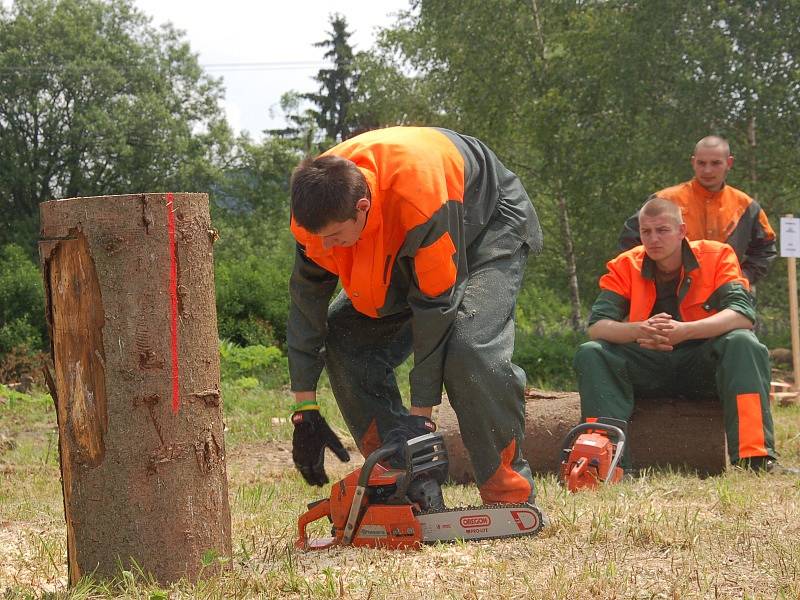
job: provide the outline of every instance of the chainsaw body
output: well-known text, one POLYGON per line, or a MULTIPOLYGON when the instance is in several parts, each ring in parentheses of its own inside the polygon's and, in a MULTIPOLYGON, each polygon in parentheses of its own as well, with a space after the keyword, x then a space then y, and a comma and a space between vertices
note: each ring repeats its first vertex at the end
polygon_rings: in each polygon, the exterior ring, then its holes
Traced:
POLYGON ((311 504, 298 521, 298 536, 296 547, 306 550, 321 549, 337 545, 349 545, 396 549, 419 548, 422 544, 460 539, 484 539, 535 534, 542 528, 542 515, 538 508, 530 504, 481 506, 455 509, 445 509, 441 493, 441 484, 447 475, 447 454, 441 434, 426 434, 408 441, 404 449, 405 468, 392 468, 382 463, 399 450, 398 446, 382 447, 368 456, 363 466, 332 486, 330 497, 311 504), (322 538, 308 538, 307 528, 310 523, 327 517, 331 523, 331 536, 322 538))
POLYGON ((560 469, 560 481, 571 492, 598 487, 602 483, 607 484, 620 482, 624 473, 622 468, 618 466, 624 451, 625 441, 625 422, 614 419, 604 419, 597 422, 580 424, 569 432, 562 443, 562 459, 560 469))

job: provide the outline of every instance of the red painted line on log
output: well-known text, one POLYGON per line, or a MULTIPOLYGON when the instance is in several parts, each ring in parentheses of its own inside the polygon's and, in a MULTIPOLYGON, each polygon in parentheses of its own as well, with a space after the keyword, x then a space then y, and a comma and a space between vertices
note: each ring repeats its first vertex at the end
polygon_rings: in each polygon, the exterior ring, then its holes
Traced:
POLYGON ((169 288, 171 307, 170 327, 171 339, 172 396, 172 406, 173 414, 177 414, 180 405, 179 386, 178 357, 177 322, 178 307, 177 286, 177 266, 175 232, 175 221, 173 199, 173 193, 166 193, 166 202, 168 221, 170 261, 170 277, 169 288))

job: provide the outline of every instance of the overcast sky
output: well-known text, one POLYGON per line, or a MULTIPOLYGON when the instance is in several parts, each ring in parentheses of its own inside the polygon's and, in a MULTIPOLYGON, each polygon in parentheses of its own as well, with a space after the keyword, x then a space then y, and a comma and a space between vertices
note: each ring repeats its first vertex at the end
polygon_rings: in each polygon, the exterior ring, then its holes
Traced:
POLYGON ((141 11, 150 16, 156 26, 168 21, 181 30, 209 74, 222 78, 226 93, 225 106, 228 120, 235 131, 246 130, 256 139, 260 139, 262 130, 283 125, 278 105, 281 94, 293 89, 300 92, 315 91, 315 84, 311 78, 322 66, 323 49, 313 47, 313 43, 325 39, 330 28, 327 17, 335 11, 345 16, 352 34, 351 41, 356 50, 366 50, 372 46, 376 27, 386 27, 395 22, 398 11, 409 8, 409 0, 304 0, 273 2, 263 2, 252 0, 227 0, 212 2, 200 0, 134 0, 141 11))

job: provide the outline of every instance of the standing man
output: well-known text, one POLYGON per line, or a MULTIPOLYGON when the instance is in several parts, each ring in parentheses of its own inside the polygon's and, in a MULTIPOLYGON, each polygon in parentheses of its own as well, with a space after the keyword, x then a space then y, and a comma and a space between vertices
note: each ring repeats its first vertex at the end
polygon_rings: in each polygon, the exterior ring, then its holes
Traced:
MULTIPOLYGON (((771 263, 777 255, 775 234, 769 223, 766 215, 757 202, 743 192, 726 184, 726 177, 733 165, 734 160, 727 141, 719 136, 707 136, 697 142, 691 162, 695 177, 691 180, 657 192, 655 196, 667 199, 680 206, 687 229, 687 238, 692 241, 705 239, 728 243, 734 250, 740 262, 743 273, 752 285, 765 276, 771 263)), ((627 250, 641 243, 636 214, 626 221, 619 242, 621 250, 627 250)))
POLYGON ((708 239, 688 242, 680 208, 667 199, 655 198, 647 201, 637 215, 642 244, 611 259, 599 283, 601 291, 591 310, 588 333, 592 341, 580 346, 575 358, 583 420, 610 417, 627 421, 633 412, 635 397, 665 397, 681 395, 691 398, 718 396, 722 400, 729 456, 733 464, 756 470, 790 470, 777 465, 769 397, 769 361, 767 350, 752 333, 755 311, 749 287, 731 247, 708 239))
POLYGON ((484 503, 531 501, 535 495, 530 469, 521 452, 524 429, 524 371, 511 362, 514 342, 514 311, 529 251, 539 253, 543 240, 536 212, 519 179, 479 140, 439 128, 396 127, 368 132, 341 143, 316 159, 305 159, 294 172, 291 185, 293 233, 297 241, 295 265, 290 284, 291 302, 287 336, 292 387, 295 397, 293 455, 296 465, 310 484, 321 485, 327 481, 323 465, 325 439, 337 446, 316 406, 315 390, 323 365, 327 371, 334 396, 361 453, 365 456, 388 440, 402 441, 436 429, 430 418, 433 406, 440 404, 443 385, 456 415, 484 503), (410 374, 410 414, 403 405, 393 370, 413 352, 415 364, 410 374), (338 281, 344 290, 328 305, 338 281))

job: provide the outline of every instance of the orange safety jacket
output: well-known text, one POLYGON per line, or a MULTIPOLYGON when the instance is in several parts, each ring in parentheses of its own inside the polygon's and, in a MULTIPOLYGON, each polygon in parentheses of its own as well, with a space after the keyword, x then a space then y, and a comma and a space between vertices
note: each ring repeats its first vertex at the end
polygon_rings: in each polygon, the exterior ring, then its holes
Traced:
POLYGON ((366 179, 372 200, 363 233, 354 246, 323 248, 322 238, 305 230, 292 219, 291 230, 297 241, 295 267, 290 283, 291 303, 287 333, 290 373, 293 391, 314 390, 323 365, 318 354, 325 341, 327 306, 338 280, 356 310, 373 319, 409 311, 414 320, 413 333, 414 367, 410 375, 412 405, 429 406, 440 403, 443 358, 446 344, 462 296, 471 261, 489 256, 498 240, 516 239, 518 244, 527 243, 535 253, 541 249, 541 230, 534 209, 517 177, 503 166, 490 149, 477 140, 444 129, 417 127, 394 127, 367 132, 345 141, 326 152, 353 161, 366 179))
MULTIPOLYGON (((687 229, 687 239, 692 240, 708 239, 727 243, 732 246, 740 262, 743 272, 750 282, 754 283, 766 275, 770 264, 777 256, 776 237, 765 213, 756 201, 743 192, 729 185, 723 185, 722 189, 715 192, 707 189, 695 179, 659 191, 655 195, 672 201, 680 206, 687 229)), ((627 220, 620 238, 620 247, 624 250, 640 244, 638 213, 627 220)))
MULTIPOLYGON (((727 308, 735 310, 755 322, 755 310, 747 279, 743 276, 737 258, 729 245, 715 241, 705 240, 689 242, 684 240, 682 248, 682 267, 677 293, 680 315, 673 315, 674 319, 686 322, 700 320, 727 308)), ((590 325, 602 319, 636 322, 646 320, 651 314, 656 301, 655 262, 647 256, 644 247, 640 245, 619 255, 607 263, 607 272, 598 280, 601 291, 592 308, 589 321, 590 325)))
MULTIPOLYGON (((346 141, 325 153, 347 158, 355 162, 366 179, 371 193, 371 205, 365 226, 356 246, 324 248, 322 238, 303 229, 292 218, 291 229, 298 242, 304 247, 306 256, 326 270, 339 276, 343 288, 358 311, 374 318, 385 312, 386 296, 390 283, 393 265, 410 232, 428 223, 450 201, 462 204, 464 196, 464 159, 446 136, 434 129, 393 128, 387 135, 387 130, 379 130, 346 141), (414 156, 408 154, 409 141, 417 146, 414 156)), ((430 297, 437 297, 456 283, 455 245, 449 231, 443 230, 433 239, 420 237, 411 254, 420 291, 430 297)))

